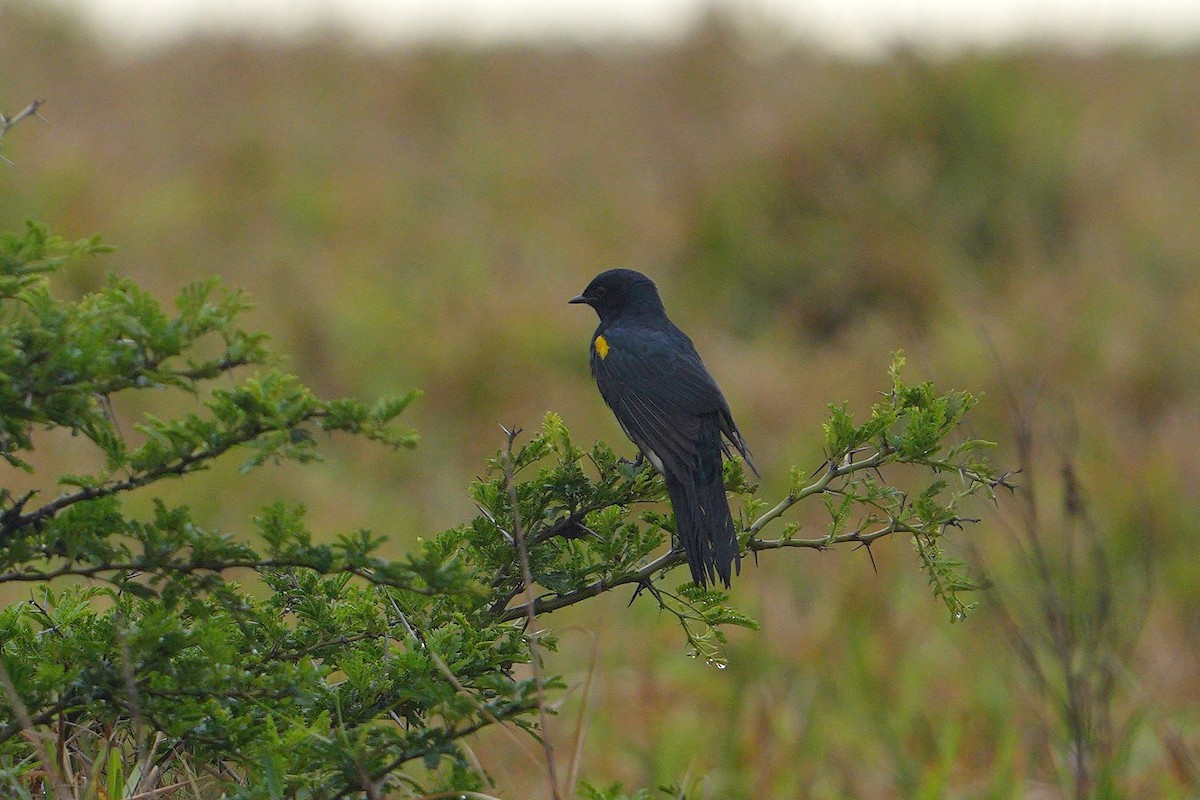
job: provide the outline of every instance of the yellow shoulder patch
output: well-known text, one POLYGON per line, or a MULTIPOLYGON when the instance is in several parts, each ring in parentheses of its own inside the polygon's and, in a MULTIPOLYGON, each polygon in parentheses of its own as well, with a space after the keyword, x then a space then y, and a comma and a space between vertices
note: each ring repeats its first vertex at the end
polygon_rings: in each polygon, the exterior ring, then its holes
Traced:
POLYGON ((596 337, 593 344, 597 353, 602 360, 607 356, 610 348, 608 343, 604 336, 602 335, 596 337))

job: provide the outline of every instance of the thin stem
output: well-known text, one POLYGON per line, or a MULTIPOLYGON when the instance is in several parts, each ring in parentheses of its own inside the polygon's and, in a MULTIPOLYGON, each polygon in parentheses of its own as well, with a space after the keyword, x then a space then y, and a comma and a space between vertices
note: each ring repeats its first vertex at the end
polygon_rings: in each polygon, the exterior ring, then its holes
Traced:
POLYGON ((533 588, 533 577, 519 507, 519 501, 513 471, 512 448, 515 437, 521 432, 519 428, 507 429, 502 426, 507 438, 503 455, 504 477, 512 514, 512 533, 516 544, 525 590, 526 601, 523 605, 531 644, 531 666, 537 700, 541 738, 545 752, 548 782, 553 800, 561 800, 555 765, 554 750, 549 735, 544 690, 544 685, 536 624, 536 600, 533 588))
MULTIPOLYGON (((45 122, 46 120, 40 113, 39 109, 44 104, 45 100, 35 99, 26 107, 11 117, 0 113, 0 138, 3 138, 14 125, 31 116, 38 118, 45 122)), ((11 165, 13 162, 0 155, 0 160, 11 165)))
POLYGON ((790 492, 774 507, 766 512, 753 522, 748 529, 752 537, 798 502, 814 494, 823 492, 834 479, 858 471, 875 468, 883 464, 891 454, 890 450, 881 449, 869 458, 856 462, 848 460, 836 465, 830 462, 819 479, 804 487, 790 492))

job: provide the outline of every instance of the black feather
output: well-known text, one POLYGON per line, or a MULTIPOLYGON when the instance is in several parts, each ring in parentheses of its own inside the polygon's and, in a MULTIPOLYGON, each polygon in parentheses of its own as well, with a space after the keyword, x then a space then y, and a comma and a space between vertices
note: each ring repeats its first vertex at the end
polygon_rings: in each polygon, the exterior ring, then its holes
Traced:
POLYGON ((629 270, 612 270, 598 276, 574 302, 588 303, 601 317, 591 347, 591 368, 600 392, 626 434, 663 474, 676 519, 679 541, 687 556, 693 579, 702 587, 719 580, 728 588, 734 571, 740 572, 740 558, 735 527, 724 490, 721 455, 731 456, 726 439, 758 475, 749 449, 734 421, 726 400, 695 349, 691 340, 668 319, 654 284, 642 274, 629 270))

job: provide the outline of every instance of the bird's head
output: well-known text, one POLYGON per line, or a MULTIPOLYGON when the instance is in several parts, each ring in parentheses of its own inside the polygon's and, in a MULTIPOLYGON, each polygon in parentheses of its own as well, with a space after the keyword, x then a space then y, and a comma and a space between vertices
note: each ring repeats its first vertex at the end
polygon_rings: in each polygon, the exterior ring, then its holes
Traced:
POLYGON ((656 287, 651 279, 637 271, 626 269, 613 269, 596 276, 581 294, 571 299, 568 303, 580 303, 590 305, 596 312, 602 321, 607 321, 626 313, 663 313, 663 306, 656 287))

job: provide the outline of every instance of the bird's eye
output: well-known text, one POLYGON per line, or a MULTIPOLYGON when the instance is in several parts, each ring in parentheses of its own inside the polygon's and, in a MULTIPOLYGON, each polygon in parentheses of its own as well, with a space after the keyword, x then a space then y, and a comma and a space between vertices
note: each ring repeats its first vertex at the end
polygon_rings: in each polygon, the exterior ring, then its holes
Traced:
POLYGON ((599 286, 594 289, 594 296, 598 298, 604 296, 608 290, 603 286, 599 286))

